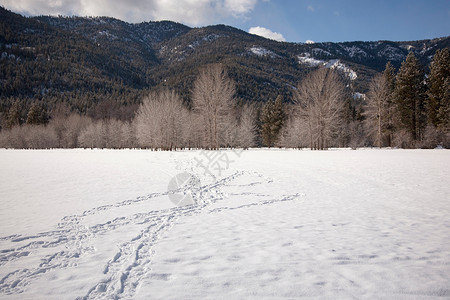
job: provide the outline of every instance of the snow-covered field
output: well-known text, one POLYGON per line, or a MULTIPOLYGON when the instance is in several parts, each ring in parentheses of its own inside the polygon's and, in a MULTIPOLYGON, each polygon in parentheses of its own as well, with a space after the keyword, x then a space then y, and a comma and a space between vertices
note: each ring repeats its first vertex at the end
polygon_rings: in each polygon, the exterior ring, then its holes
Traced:
POLYGON ((159 152, 132 150, 0 150, 0 299, 167 299, 320 298, 415 299, 450 298, 450 150, 341 150, 319 151, 269 150, 227 151, 218 153, 199 151, 159 152), (192 205, 174 205, 181 200, 192 205))

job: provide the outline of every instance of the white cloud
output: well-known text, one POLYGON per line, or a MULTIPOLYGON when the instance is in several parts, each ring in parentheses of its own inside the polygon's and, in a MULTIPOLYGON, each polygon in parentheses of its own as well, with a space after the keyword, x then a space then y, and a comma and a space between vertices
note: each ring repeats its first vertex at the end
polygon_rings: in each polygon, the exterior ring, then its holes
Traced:
POLYGON ((316 43, 312 40, 306 40, 305 43, 308 44, 313 44, 316 43))
POLYGON ((208 25, 219 22, 229 17, 238 18, 245 18, 253 10, 256 5, 258 0, 130 0, 126 1, 122 0, 0 0, 0 5, 17 12, 29 15, 57 15, 106 16, 114 17, 129 22, 139 22, 153 20, 171 20, 194 26, 204 25, 208 25))
POLYGON ((225 0, 224 5, 226 11, 230 11, 233 15, 233 16, 238 17, 242 15, 244 15, 251 11, 252 11, 256 4, 257 0, 225 0))
POLYGON ((315 9, 312 5, 308 5, 307 8, 308 11, 313 12, 315 11, 315 9))
POLYGON ((282 42, 286 41, 284 37, 281 33, 274 32, 269 29, 262 27, 258 26, 256 27, 252 27, 249 29, 249 33, 257 35, 270 39, 278 41, 282 41, 282 42))

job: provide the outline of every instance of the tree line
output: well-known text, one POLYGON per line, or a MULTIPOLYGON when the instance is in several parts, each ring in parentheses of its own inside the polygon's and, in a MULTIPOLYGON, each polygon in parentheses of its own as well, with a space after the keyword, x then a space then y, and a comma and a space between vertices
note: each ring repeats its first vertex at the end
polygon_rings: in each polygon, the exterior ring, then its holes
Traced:
POLYGON ((383 73, 375 76, 370 83, 369 91, 366 95, 358 116, 351 118, 345 100, 346 88, 339 76, 335 71, 323 68, 310 73, 299 85, 295 93, 293 107, 279 138, 279 145, 287 147, 309 147, 313 149, 325 149, 329 147, 366 146, 411 148, 433 148, 437 146, 450 147, 450 57, 448 48, 436 52, 430 66, 430 74, 425 74, 424 69, 412 52, 407 57, 396 74, 392 65, 388 62, 383 73))
POLYGON ((450 57, 448 49, 437 50, 430 67, 430 73, 426 74, 414 54, 410 53, 397 72, 389 62, 384 72, 374 77, 370 84, 371 88, 356 111, 353 102, 352 94, 341 74, 335 70, 320 68, 307 74, 294 90, 293 99, 283 99, 282 95, 265 103, 240 101, 237 97, 236 83, 229 77, 225 68, 220 64, 210 64, 201 69, 192 86, 190 102, 174 91, 166 88, 150 92, 142 101, 132 118, 120 119, 106 113, 103 118, 97 119, 74 113, 62 104, 55 107, 50 113, 43 102, 34 102, 24 118, 17 101, 11 106, 3 121, 4 129, 0 133, 0 147, 15 148, 142 148, 168 150, 199 148, 210 149, 241 147, 246 148, 258 146, 322 149, 333 147, 343 147, 374 146, 378 147, 429 148, 439 146, 450 147, 450 57), (26 119, 25 124, 20 124, 21 119, 26 119))

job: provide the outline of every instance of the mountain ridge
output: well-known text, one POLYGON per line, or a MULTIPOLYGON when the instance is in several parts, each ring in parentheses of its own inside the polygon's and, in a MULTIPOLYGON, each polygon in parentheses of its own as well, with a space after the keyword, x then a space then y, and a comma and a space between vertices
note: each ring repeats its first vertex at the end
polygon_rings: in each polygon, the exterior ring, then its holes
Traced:
POLYGON ((0 111, 5 111, 17 98, 27 103, 39 99, 46 99, 50 104, 65 100, 73 110, 91 114, 99 103, 108 100, 124 105, 136 105, 148 90, 169 87, 180 93, 187 102, 190 98, 190 90, 200 67, 209 63, 221 62, 226 66, 229 74, 237 83, 237 97, 245 101, 267 101, 281 94, 288 102, 292 97, 295 87, 304 75, 320 64, 342 70, 343 77, 347 80, 352 93, 365 93, 371 78, 378 72, 382 71, 389 60, 397 69, 409 52, 413 51, 426 69, 436 49, 450 48, 450 36, 418 41, 370 41, 307 43, 276 42, 227 25, 215 25, 193 28, 171 21, 128 23, 111 17, 54 17, 48 16, 24 17, 0 7, 0 63, 2 67, 0 78, 2 83, 0 111))

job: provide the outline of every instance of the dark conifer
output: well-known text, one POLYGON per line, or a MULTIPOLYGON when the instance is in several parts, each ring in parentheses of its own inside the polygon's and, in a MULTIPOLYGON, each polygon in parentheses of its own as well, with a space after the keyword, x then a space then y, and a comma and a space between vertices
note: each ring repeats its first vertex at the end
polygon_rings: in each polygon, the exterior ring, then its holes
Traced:
POLYGON ((386 106, 386 120, 385 133, 387 141, 386 140, 386 144, 389 148, 392 144, 393 136, 395 128, 395 118, 396 120, 395 111, 394 91, 395 89, 395 70, 391 63, 388 62, 383 73, 385 79, 386 89, 387 89, 386 94, 387 98, 385 102, 386 106))
POLYGON ((37 102, 34 102, 30 108, 30 110, 28 111, 26 123, 29 124, 47 124, 48 122, 48 115, 47 111, 44 106, 37 102))
POLYGON ((413 141, 421 140, 422 131, 425 126, 425 121, 424 104, 425 94, 424 73, 422 67, 417 59, 411 51, 401 66, 396 78, 395 92, 394 92, 396 104, 397 112, 399 116, 399 127, 405 129, 410 135, 413 141))
POLYGON ((269 100, 263 107, 261 115, 261 120, 262 124, 261 131, 261 135, 263 140, 263 144, 268 147, 272 147, 276 145, 278 140, 280 131, 284 124, 286 117, 284 110, 283 103, 283 99, 279 94, 275 101, 269 100))
POLYGON ((450 68, 450 54, 448 49, 444 49, 440 50, 437 50, 431 63, 429 82, 428 99, 427 103, 428 115, 428 122, 432 124, 436 127, 443 127, 448 126, 449 122, 450 106, 449 92, 450 68))

